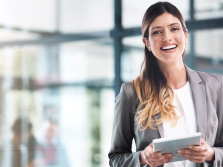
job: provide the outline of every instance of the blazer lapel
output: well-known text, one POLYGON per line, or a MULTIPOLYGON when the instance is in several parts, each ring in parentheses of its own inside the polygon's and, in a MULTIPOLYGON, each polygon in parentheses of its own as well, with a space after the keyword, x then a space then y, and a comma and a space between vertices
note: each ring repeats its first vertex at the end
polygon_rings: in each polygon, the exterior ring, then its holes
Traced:
POLYGON ((202 138, 205 139, 206 128, 207 116, 207 110, 206 95, 206 91, 205 86, 202 82, 201 78, 200 77, 197 73, 186 66, 185 65, 186 69, 187 75, 191 88, 192 92, 192 96, 195 109, 196 114, 197 126, 197 131, 202 133, 202 138))
MULTIPOLYGON (((164 138, 164 132, 163 123, 162 123, 158 125, 158 130, 161 137, 162 138, 164 138)), ((161 113, 159 113, 155 115, 154 114, 153 118, 155 122, 159 119, 160 119, 161 115, 161 113)))

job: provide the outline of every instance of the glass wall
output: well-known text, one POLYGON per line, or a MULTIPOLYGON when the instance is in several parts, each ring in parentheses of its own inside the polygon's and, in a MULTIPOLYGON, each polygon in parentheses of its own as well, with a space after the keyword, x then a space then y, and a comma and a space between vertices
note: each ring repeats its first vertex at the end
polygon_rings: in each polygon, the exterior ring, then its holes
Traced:
MULTIPOLYGON (((122 15, 123 19, 123 25, 125 28, 130 27, 142 26, 141 25, 143 16, 148 7, 153 4, 160 1, 156 0, 148 0, 150 1, 143 0, 139 2, 140 1, 134 0, 124 0, 122 1, 123 7, 122 15)), ((188 20, 189 18, 189 1, 187 0, 171 0, 169 2, 175 5, 181 12, 185 20, 188 20)))
POLYGON ((95 1, 87 0, 60 0, 60 31, 64 33, 79 32, 84 32, 105 30, 109 30, 113 28, 114 26, 113 19, 115 18, 113 17, 114 11, 114 4, 113 0, 93 0, 95 1))
POLYGON ((195 33, 195 55, 197 58, 196 65, 198 70, 223 75, 223 49, 221 43, 222 45, 223 35, 223 29, 217 29, 213 30, 209 30, 197 31, 195 33))
POLYGON ((109 30, 113 28, 113 14, 114 9, 112 0, 105 0, 107 1, 99 0, 93 0, 95 1, 87 0, 46 0, 36 0, 32 1, 26 0, 8 0, 4 2, 0 2, 0 25, 1 25, 7 28, 11 28, 13 27, 20 28, 23 30, 39 30, 49 32, 59 31, 63 33, 80 32, 84 32, 105 30, 109 30))
MULTIPOLYGON (((112 46, 101 44, 105 41, 97 40, 99 41, 87 41, 45 46, 47 45, 15 47, 5 47, 0 49, 1 102, 0 111, 1 116, 0 125, 1 141, 0 146, 1 153, 0 162, 1 166, 16 167, 24 167, 27 165, 39 167, 65 167, 84 166, 88 167, 107 166, 108 162, 107 154, 110 146, 111 132, 114 103, 114 92, 112 88, 114 75, 113 71, 112 46)), ((108 38, 106 42, 111 43, 108 38)))
POLYGON ((220 0, 197 0, 193 1, 195 2, 195 18, 198 19, 206 19, 215 18, 219 18, 223 17, 223 9, 222 11, 223 2, 220 0))

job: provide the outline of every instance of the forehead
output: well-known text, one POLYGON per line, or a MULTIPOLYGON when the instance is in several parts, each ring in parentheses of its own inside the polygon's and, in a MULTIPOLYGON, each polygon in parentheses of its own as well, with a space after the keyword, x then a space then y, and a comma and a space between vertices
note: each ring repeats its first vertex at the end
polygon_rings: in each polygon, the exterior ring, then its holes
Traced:
POLYGON ((180 20, 176 17, 171 14, 167 13, 165 13, 161 15, 154 19, 152 23, 151 24, 149 29, 151 29, 155 27, 165 27, 170 25, 174 23, 178 23, 181 24, 180 20))

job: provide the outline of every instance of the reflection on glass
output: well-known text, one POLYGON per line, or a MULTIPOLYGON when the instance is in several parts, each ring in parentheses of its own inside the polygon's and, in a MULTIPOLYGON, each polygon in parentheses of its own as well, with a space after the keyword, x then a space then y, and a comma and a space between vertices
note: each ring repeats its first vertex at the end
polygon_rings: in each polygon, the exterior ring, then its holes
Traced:
POLYGON ((108 162, 107 153, 110 146, 110 143, 114 102, 114 93, 112 85, 114 76, 112 47, 109 40, 107 45, 102 45, 102 40, 94 42, 87 41, 78 43, 69 43, 58 45, 48 45, 16 47, 0 48, 0 134, 1 138, 0 143, 0 166, 5 167, 73 167, 79 166, 92 167, 108 166, 108 162))
POLYGON ((44 127, 43 136, 42 134, 38 141, 41 141, 41 146, 40 153, 43 158, 43 164, 46 166, 63 166, 70 167, 70 166, 65 148, 61 141, 59 134, 60 132, 60 128, 57 120, 56 120, 49 118, 48 119, 44 121, 42 126, 44 127))
POLYGON ((32 131, 32 124, 28 119, 24 118, 17 118, 13 124, 12 129, 13 134, 11 144, 12 153, 10 162, 9 163, 11 162, 11 167, 20 167, 27 166, 31 167, 34 166, 36 158, 36 150, 38 150, 39 145, 32 131))

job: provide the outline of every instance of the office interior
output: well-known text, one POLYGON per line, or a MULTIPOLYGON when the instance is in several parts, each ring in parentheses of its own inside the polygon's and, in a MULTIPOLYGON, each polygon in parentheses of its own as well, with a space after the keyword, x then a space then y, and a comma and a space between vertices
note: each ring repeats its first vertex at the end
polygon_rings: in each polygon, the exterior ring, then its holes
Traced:
MULTIPOLYGON (((0 3, 0 139, 0 166, 5 167, 99 167, 109 167, 108 153, 110 146, 115 100, 119 92, 122 83, 129 82, 134 79, 140 74, 140 70, 144 55, 141 31, 141 22, 144 13, 149 6, 158 1, 154 0, 71 0, 8 0, 0 3)), ((168 0, 180 10, 185 20, 189 33, 189 41, 186 48, 186 56, 184 63, 192 69, 205 72, 223 75, 223 0, 168 0)))

